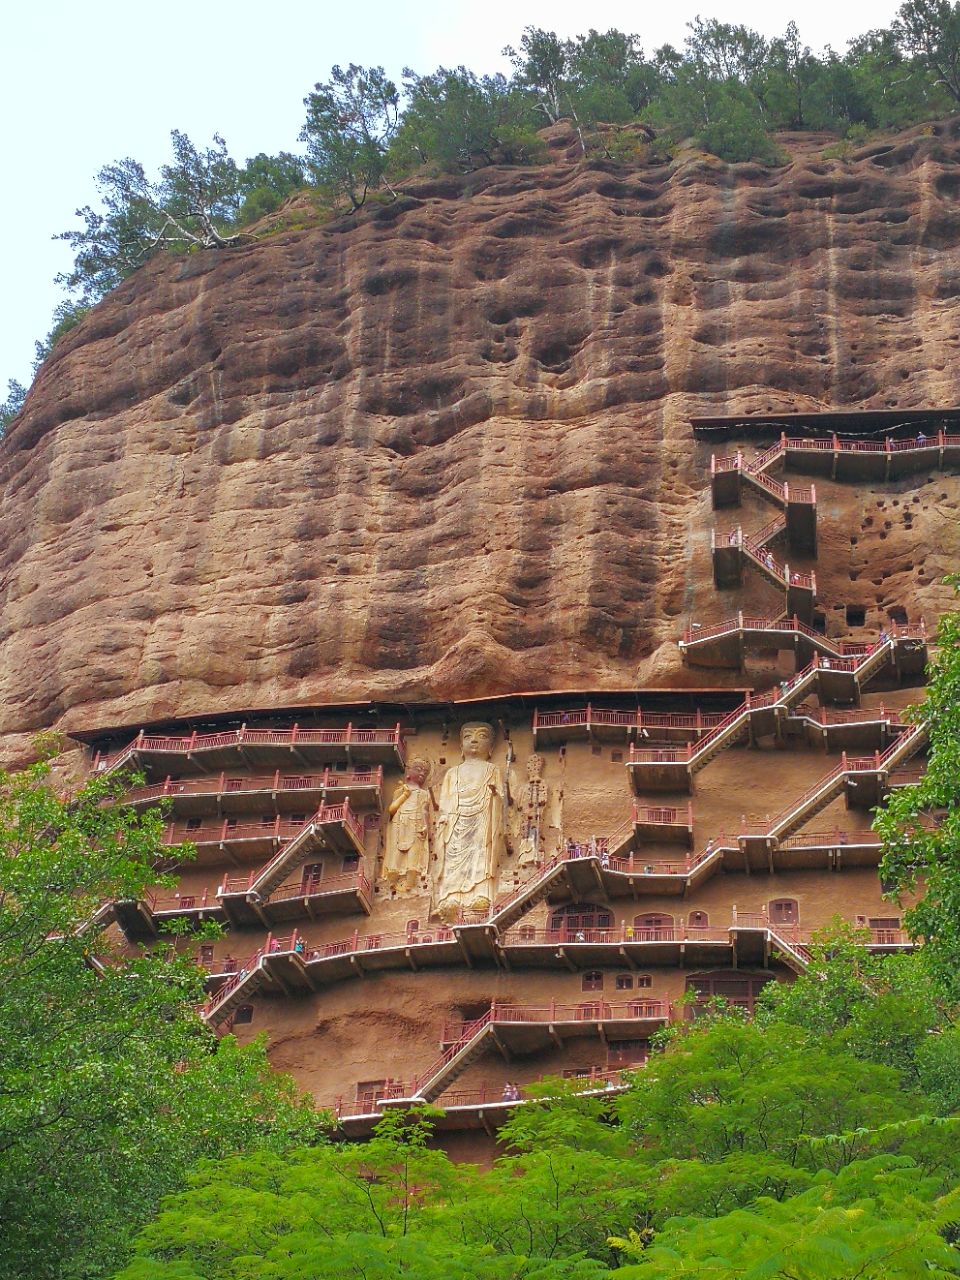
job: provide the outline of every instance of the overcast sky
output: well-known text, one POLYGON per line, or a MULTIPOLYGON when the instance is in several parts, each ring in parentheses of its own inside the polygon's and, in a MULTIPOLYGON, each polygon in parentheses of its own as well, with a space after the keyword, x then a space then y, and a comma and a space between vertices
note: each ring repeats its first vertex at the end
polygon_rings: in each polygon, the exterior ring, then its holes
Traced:
POLYGON ((768 35, 780 34, 794 17, 805 41, 818 51, 828 43, 841 52, 850 36, 890 22, 897 3, 772 0, 693 0, 643 5, 607 0, 578 5, 566 0, 489 0, 467 5, 451 0, 337 0, 232 1, 226 4, 184 0, 145 5, 122 0, 7 0, 0 26, 4 54, 0 101, 7 179, 0 209, 3 303, 0 315, 0 400, 10 376, 29 383, 34 340, 45 335, 61 293, 51 280, 70 263, 69 247, 50 238, 75 223, 74 209, 95 199, 93 176, 102 164, 131 154, 152 172, 167 158, 169 130, 179 127, 201 144, 219 130, 238 161, 262 151, 296 150, 305 93, 337 63, 382 64, 397 78, 406 64, 420 71, 464 63, 480 73, 507 68, 499 52, 532 23, 566 36, 611 26, 638 33, 647 51, 665 42, 682 43, 686 23, 696 15, 744 22, 768 35))

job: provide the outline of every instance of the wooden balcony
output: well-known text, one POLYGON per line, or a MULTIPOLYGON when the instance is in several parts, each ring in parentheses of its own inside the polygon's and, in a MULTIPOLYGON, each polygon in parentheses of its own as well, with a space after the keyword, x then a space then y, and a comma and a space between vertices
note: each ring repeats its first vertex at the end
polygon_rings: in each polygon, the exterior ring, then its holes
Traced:
POLYGON ((142 732, 126 747, 112 756, 96 756, 93 770, 100 772, 132 767, 144 772, 148 778, 157 781, 173 772, 180 774, 207 774, 239 769, 291 769, 292 765, 306 768, 328 762, 345 761, 351 768, 358 764, 404 766, 405 746, 400 724, 390 728, 361 728, 350 723, 345 728, 317 729, 298 728, 269 730, 242 728, 213 734, 167 735, 149 735, 142 732))
POLYGON ((173 814, 181 817, 212 815, 224 816, 272 811, 276 816, 287 817, 293 812, 307 810, 313 812, 326 800, 331 803, 348 798, 354 809, 382 810, 382 767, 361 771, 326 770, 316 774, 284 774, 279 769, 270 774, 231 776, 224 772, 210 776, 165 781, 129 790, 123 802, 140 809, 167 801, 173 814))
POLYGON ((639 712, 635 710, 622 710, 596 707, 589 704, 584 707, 545 712, 535 709, 533 717, 532 729, 535 746, 580 739, 625 741, 635 733, 638 726, 639 712))
POLYGON ((928 436, 921 427, 916 436, 907 439, 855 440, 840 439, 836 434, 823 438, 782 438, 784 464, 793 471, 822 475, 844 481, 884 481, 925 471, 954 469, 960 466, 960 435, 939 432, 928 436))
POLYGON ((260 872, 253 872, 246 876, 226 878, 216 892, 228 922, 236 926, 261 924, 268 928, 304 917, 315 919, 331 914, 372 913, 373 887, 359 866, 351 870, 322 877, 306 875, 278 886, 262 898, 252 886, 260 872))

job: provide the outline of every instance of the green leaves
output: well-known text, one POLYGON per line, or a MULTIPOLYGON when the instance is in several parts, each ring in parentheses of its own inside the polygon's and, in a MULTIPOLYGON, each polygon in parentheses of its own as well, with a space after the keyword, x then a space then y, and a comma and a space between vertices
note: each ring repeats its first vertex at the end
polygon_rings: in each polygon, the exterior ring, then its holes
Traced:
POLYGON ((188 955, 164 945, 149 955, 133 954, 120 937, 103 931, 102 903, 115 899, 137 899, 164 880, 153 868, 161 855, 162 818, 156 810, 141 816, 116 802, 120 783, 97 777, 66 802, 54 793, 45 764, 16 776, 0 775, 0 1067, 0 1273, 7 1277, 55 1277, 59 1280, 97 1275, 124 1257, 130 1234, 201 1155, 223 1155, 252 1146, 284 1148, 291 1139, 312 1137, 317 1124, 288 1079, 271 1072, 262 1043, 242 1050, 230 1037, 218 1043, 194 1013, 203 996, 202 974, 188 955))
POLYGON ((328 81, 316 84, 313 91, 304 100, 308 115, 299 136, 307 145, 307 160, 316 184, 336 198, 346 198, 354 211, 363 205, 370 190, 378 186, 385 173, 387 152, 400 118, 399 93, 381 67, 364 68, 351 63, 346 70, 335 64, 328 81))
POLYGON ((940 987, 953 1001, 960 997, 960 613, 954 611, 941 618, 936 655, 929 668, 929 681, 925 700, 917 711, 929 724, 929 755, 926 772, 919 785, 892 791, 873 824, 885 844, 881 874, 895 894, 920 896, 907 910, 903 921, 914 937, 923 938, 925 961, 940 987))
POLYGON ((928 1099, 905 1088, 899 1071, 852 1058, 833 1042, 769 1016, 764 1028, 723 1017, 691 1024, 631 1079, 623 1095, 588 1094, 560 1081, 545 1082, 543 1101, 517 1110, 498 1136, 508 1151, 488 1170, 454 1164, 431 1144, 432 1110, 387 1113, 368 1144, 325 1145, 279 1158, 266 1153, 204 1164, 139 1238, 136 1258, 118 1280, 232 1280, 360 1277, 576 1280, 695 1277, 801 1280, 899 1280, 959 1273, 949 1237, 957 1218, 956 1119, 930 1119, 928 1099))

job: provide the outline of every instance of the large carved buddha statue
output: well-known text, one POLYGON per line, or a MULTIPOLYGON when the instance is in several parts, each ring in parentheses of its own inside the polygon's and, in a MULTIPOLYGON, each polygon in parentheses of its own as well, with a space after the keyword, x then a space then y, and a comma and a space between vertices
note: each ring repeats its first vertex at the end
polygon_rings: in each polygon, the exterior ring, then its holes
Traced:
POLYGON ((485 722, 470 722, 461 729, 462 763, 447 770, 441 784, 435 833, 437 868, 434 895, 434 910, 444 919, 452 919, 461 908, 485 911, 493 900, 501 860, 504 851, 503 786, 500 770, 490 762, 494 741, 494 729, 485 722))

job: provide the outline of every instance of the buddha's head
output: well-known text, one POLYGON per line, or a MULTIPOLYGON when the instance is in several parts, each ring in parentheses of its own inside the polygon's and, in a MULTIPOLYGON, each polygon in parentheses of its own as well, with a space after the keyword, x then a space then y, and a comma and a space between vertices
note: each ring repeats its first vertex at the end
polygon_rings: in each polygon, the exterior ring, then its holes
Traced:
POLYGON ((493 749, 495 737, 493 728, 488 722, 468 722, 461 727, 460 735, 463 759, 480 759, 489 760, 493 749))

